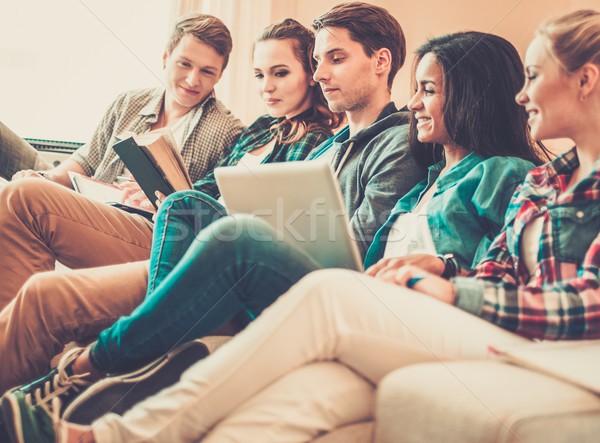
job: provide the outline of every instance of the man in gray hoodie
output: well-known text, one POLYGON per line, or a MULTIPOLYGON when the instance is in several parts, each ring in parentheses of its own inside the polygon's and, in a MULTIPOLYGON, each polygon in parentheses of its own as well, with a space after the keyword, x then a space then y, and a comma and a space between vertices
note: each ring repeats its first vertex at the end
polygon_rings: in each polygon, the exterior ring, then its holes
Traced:
POLYGON ((410 154, 408 148, 408 131, 409 113, 399 112, 391 101, 391 88, 396 74, 405 61, 406 47, 403 31, 397 21, 384 9, 371 5, 357 2, 336 6, 312 22, 317 33, 314 55, 317 65, 313 78, 320 83, 331 110, 345 113, 349 124, 334 137, 313 151, 309 158, 329 156, 338 175, 347 210, 363 257, 375 233, 383 223, 398 199, 411 189, 425 174, 410 154))
MULTIPOLYGON (((213 332, 215 324, 221 324, 236 315, 255 317, 296 281, 316 267, 303 258, 288 257, 290 251, 273 251, 263 260, 284 269, 285 277, 275 280, 268 264, 263 275, 257 257, 261 249, 255 244, 245 261, 255 264, 248 272, 257 275, 232 283, 215 272, 202 277, 196 270, 183 277, 181 272, 169 274, 160 286, 179 288, 190 274, 196 281, 188 290, 164 291, 150 294, 144 299, 147 282, 147 266, 136 264, 118 266, 121 271, 98 269, 53 276, 51 288, 40 278, 20 291, 15 304, 21 307, 11 315, 21 331, 25 330, 48 343, 39 347, 45 354, 10 363, 13 374, 22 376, 27 369, 36 368, 66 341, 76 339, 76 333, 97 334, 100 307, 104 317, 114 318, 128 313, 135 305, 142 303, 130 317, 122 318, 101 334, 102 360, 110 353, 111 368, 95 367, 90 360, 90 348, 69 354, 70 361, 65 361, 42 381, 22 388, 28 392, 38 391, 50 379, 50 386, 59 387, 66 397, 86 384, 108 372, 120 372, 166 353, 185 336, 189 339, 213 332), (79 314, 65 327, 64 306, 79 314), (211 310, 218 304, 236 308, 238 313, 222 309, 211 310), (127 272, 127 283, 122 282, 123 272, 128 265, 136 272, 127 272), (194 293, 203 288, 210 293, 205 297, 194 293), (203 306, 190 307, 190 300, 198 300, 203 306), (175 280, 172 285, 163 283, 170 278, 175 280), (141 332, 145 346, 138 342, 141 332), (86 285, 85 280, 94 281, 95 285, 86 285), (57 306, 61 307, 59 316, 54 310, 57 306), (188 315, 178 315, 183 308, 188 315), (19 312, 30 312, 21 318, 19 312), (212 278, 219 280, 213 286, 212 278), (38 323, 32 320, 38 314, 38 323)), ((408 115, 397 111, 390 99, 390 89, 395 75, 405 59, 405 39, 398 22, 383 8, 363 3, 339 4, 313 22, 317 32, 314 56, 317 63, 314 79, 320 83, 330 108, 347 114, 348 126, 313 152, 311 158, 330 159, 339 178, 347 209, 363 255, 377 230, 384 222, 395 203, 425 175, 408 151, 408 115)), ((206 253, 208 262, 199 268, 202 274, 218 264, 225 251, 235 247, 234 242, 219 244, 214 254, 206 253)), ((1 342, 3 355, 17 355, 18 343, 29 338, 11 334, 10 328, 6 328, 7 334, 1 342)), ((42 398, 51 393, 39 391, 42 398)), ((241 270, 234 275, 247 275, 241 270)))

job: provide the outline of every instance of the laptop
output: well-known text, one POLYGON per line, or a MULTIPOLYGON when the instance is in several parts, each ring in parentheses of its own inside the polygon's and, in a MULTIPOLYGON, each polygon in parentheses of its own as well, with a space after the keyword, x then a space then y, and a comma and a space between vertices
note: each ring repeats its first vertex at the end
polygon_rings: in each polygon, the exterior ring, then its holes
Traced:
POLYGON ((229 214, 251 214, 264 220, 272 226, 277 233, 276 240, 283 240, 295 244, 309 255, 323 268, 346 268, 356 270, 363 270, 362 261, 346 212, 339 184, 328 162, 316 161, 274 163, 261 165, 250 168, 240 165, 232 167, 219 167, 214 170, 216 181, 229 214))

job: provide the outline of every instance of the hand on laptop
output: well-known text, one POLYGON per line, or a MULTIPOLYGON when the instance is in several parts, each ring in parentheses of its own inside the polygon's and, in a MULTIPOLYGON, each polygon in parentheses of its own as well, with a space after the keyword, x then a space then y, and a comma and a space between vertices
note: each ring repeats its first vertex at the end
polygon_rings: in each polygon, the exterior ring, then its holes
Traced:
POLYGON ((442 260, 435 256, 427 254, 413 254, 402 257, 394 258, 384 258, 380 260, 365 271, 368 275, 386 280, 385 276, 396 273, 398 269, 406 265, 411 265, 419 268, 423 270, 439 276, 444 272, 444 264, 442 260))

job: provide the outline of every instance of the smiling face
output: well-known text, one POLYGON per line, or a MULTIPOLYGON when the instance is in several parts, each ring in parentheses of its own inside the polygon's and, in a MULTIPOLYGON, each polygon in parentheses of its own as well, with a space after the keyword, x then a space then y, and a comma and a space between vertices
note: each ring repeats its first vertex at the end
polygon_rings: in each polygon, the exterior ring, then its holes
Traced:
POLYGON ((290 118, 303 112, 312 105, 310 88, 314 83, 309 74, 305 71, 301 62, 296 58, 292 41, 288 39, 282 40, 271 39, 257 42, 254 49, 253 60, 255 76, 257 82, 259 95, 264 101, 271 116, 276 117, 285 117, 290 118))
POLYGON ((341 28, 329 27, 318 30, 313 56, 317 63, 317 68, 313 76, 314 80, 319 82, 330 109, 335 112, 358 112, 368 106, 377 87, 374 57, 367 56, 361 44, 351 39, 349 30, 341 28))
POLYGON ((168 94, 167 99, 174 108, 184 108, 188 110, 203 101, 213 89, 215 85, 221 77, 224 57, 218 54, 214 48, 197 40, 191 34, 185 34, 169 55, 165 54, 163 58, 165 65, 165 71, 168 94))
POLYGON ((562 137, 571 137, 573 132, 573 116, 578 115, 576 111, 579 91, 576 77, 567 74, 554 57, 549 52, 544 39, 538 36, 532 42, 527 51, 525 59, 525 66, 526 80, 522 90, 516 96, 517 103, 524 107, 529 116, 528 122, 533 137, 538 140, 562 137))
POLYGON ((420 61, 415 72, 416 87, 417 89, 413 97, 408 101, 408 109, 414 113, 414 117, 417 121, 416 127, 418 140, 423 143, 434 143, 446 146, 452 143, 445 127, 443 109, 444 101, 445 97, 444 92, 444 78, 443 71, 434 54, 430 52, 424 55, 420 61))

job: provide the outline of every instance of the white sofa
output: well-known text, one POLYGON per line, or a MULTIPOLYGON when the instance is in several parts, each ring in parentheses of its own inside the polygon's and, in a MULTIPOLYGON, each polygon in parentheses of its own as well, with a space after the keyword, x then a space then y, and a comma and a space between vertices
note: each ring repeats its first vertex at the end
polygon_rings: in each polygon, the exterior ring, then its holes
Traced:
POLYGON ((600 396, 560 380, 509 364, 493 361, 464 361, 447 363, 432 363, 409 366, 395 371, 383 379, 378 388, 374 423, 362 423, 342 428, 316 439, 313 443, 428 443, 436 442, 489 443, 591 443, 600 441, 600 396))

